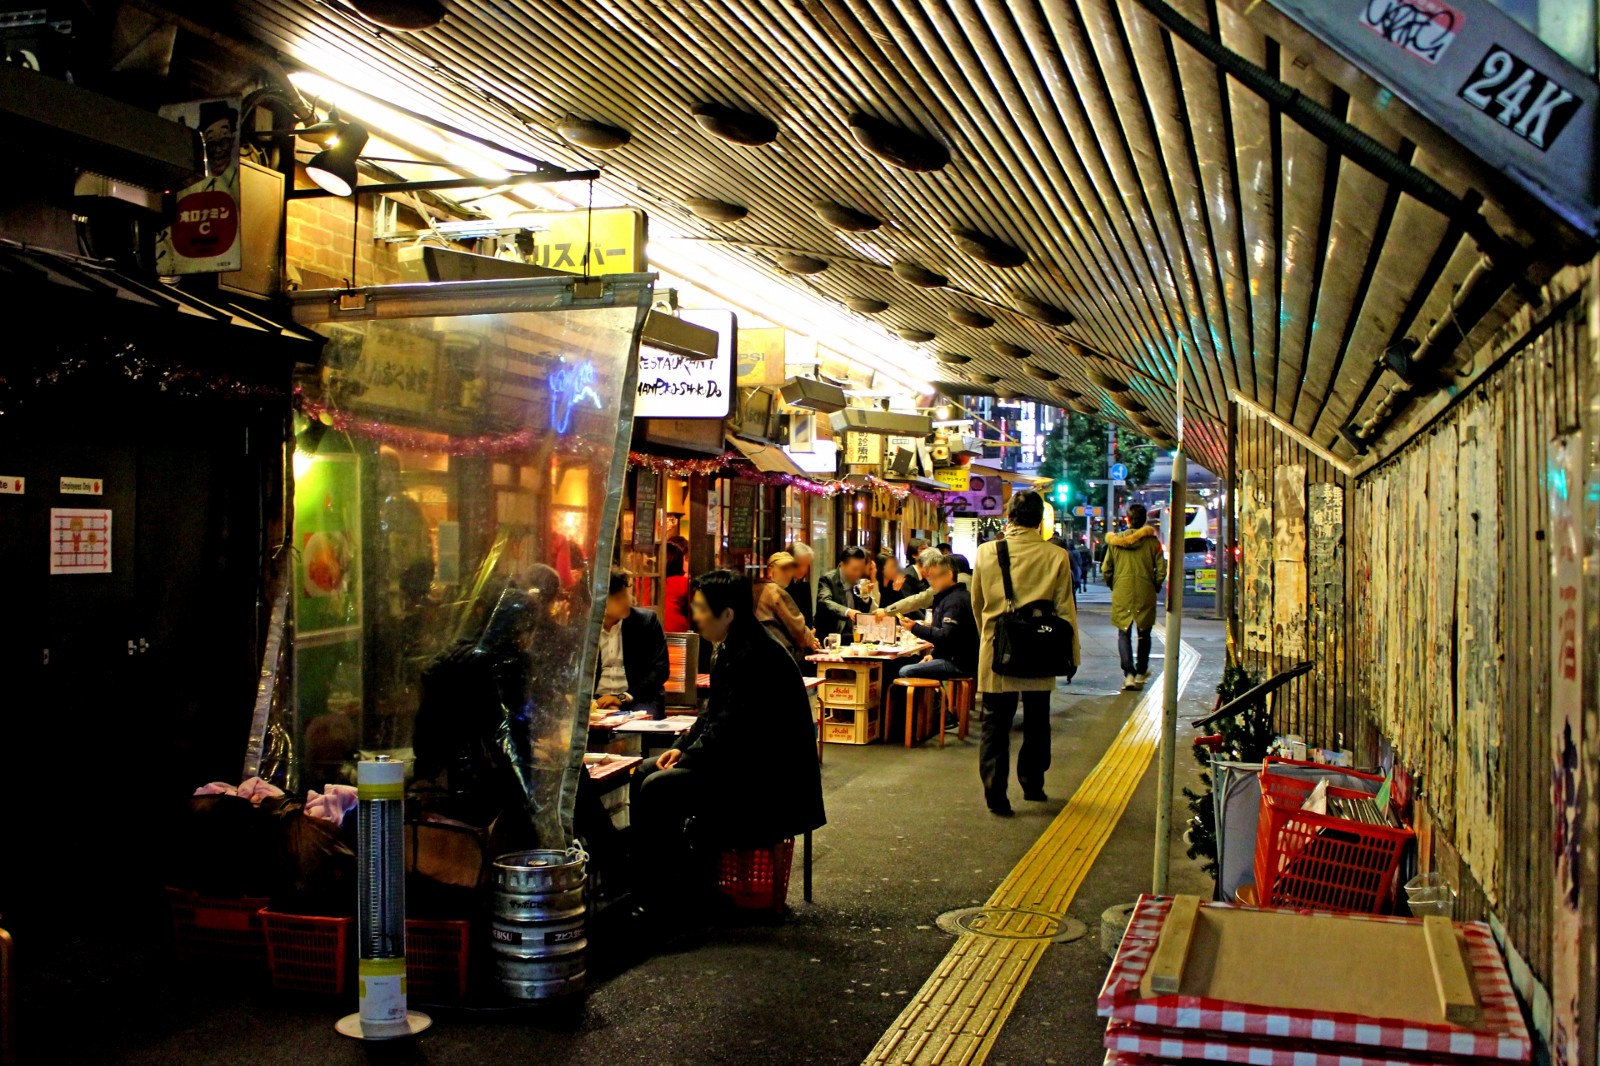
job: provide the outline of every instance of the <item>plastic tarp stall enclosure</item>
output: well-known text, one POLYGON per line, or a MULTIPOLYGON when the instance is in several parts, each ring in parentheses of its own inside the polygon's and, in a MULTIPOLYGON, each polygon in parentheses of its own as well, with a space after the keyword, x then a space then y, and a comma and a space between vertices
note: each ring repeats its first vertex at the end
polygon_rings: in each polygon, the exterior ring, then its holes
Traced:
POLYGON ((296 759, 305 788, 352 781, 358 756, 379 751, 406 762, 410 786, 444 816, 502 832, 519 846, 561 847, 570 839, 575 794, 586 736, 597 633, 620 504, 636 383, 638 342, 654 275, 611 275, 602 279, 556 278, 392 286, 295 294, 296 319, 328 337, 320 367, 304 376, 295 428, 292 615, 296 759))

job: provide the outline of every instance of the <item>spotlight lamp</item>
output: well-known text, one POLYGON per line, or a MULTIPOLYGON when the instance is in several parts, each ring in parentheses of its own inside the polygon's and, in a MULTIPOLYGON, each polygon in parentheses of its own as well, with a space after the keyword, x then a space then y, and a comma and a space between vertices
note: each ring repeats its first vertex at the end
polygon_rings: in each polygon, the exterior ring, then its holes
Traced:
POLYGON ((313 156, 306 165, 307 176, 324 191, 337 196, 351 196, 357 183, 356 165, 369 137, 368 131, 358 123, 330 118, 329 123, 320 123, 303 131, 298 131, 302 136, 312 133, 322 134, 320 127, 330 125, 335 129, 325 142, 327 146, 313 156))

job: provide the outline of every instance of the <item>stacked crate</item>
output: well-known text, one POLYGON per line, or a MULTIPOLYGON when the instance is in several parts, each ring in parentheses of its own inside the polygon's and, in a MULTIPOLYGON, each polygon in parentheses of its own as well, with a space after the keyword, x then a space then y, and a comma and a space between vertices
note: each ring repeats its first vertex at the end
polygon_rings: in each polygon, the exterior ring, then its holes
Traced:
POLYGON ((875 662, 819 663, 819 675, 823 681, 818 690, 822 713, 822 732, 824 740, 831 743, 866 744, 879 738, 883 730, 882 691, 883 664, 875 662))

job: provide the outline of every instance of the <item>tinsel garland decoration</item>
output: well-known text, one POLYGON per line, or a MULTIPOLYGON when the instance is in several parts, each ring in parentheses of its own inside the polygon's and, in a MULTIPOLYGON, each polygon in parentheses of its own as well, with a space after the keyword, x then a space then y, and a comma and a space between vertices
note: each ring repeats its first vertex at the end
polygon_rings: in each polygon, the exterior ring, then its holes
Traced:
POLYGON ((51 390, 70 386, 80 390, 76 395, 98 393, 112 395, 108 390, 131 386, 158 396, 188 399, 218 399, 263 402, 281 401, 289 394, 286 385, 241 380, 235 375, 186 365, 165 357, 166 351, 161 347, 156 355, 148 354, 145 343, 106 336, 57 340, 41 350, 35 349, 22 354, 10 353, 6 365, 0 367, 0 414, 12 413, 33 399, 46 398, 51 390))
MULTIPOLYGON (((528 429, 500 434, 491 433, 469 436, 444 435, 354 416, 309 398, 297 390, 295 406, 306 417, 320 421, 338 431, 399 449, 461 456, 500 457, 526 455, 540 445, 547 432, 528 429)), ((592 450, 579 440, 562 438, 557 441, 557 450, 568 455, 592 450)))
POLYGON ((677 476, 726 473, 768 485, 794 488, 807 494, 828 498, 844 493, 852 493, 866 489, 887 491, 898 502, 910 496, 934 504, 941 504, 945 500, 942 493, 914 486, 890 482, 869 474, 860 485, 832 479, 816 479, 800 475, 761 471, 755 468, 743 457, 731 452, 716 458, 696 459, 679 459, 656 456, 634 451, 629 454, 629 466, 677 476))

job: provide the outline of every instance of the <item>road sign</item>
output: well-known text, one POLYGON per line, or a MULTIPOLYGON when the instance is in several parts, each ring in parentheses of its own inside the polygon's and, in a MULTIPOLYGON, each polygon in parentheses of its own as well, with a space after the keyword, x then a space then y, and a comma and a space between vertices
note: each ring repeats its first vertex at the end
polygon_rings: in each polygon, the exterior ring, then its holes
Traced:
POLYGON ((1073 514, 1078 517, 1089 517, 1100 518, 1104 517, 1104 508, 1097 506, 1092 508, 1081 505, 1073 508, 1073 514))
POLYGON ((1127 478, 1128 471, 1126 465, 1122 463, 1117 463, 1110 466, 1109 475, 1111 480, 1121 482, 1127 478))

